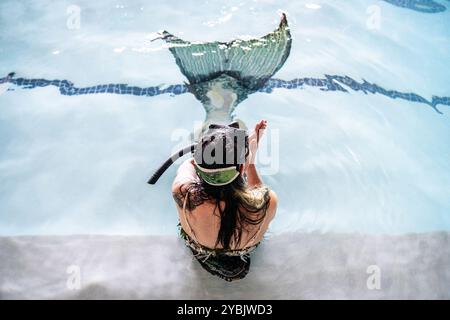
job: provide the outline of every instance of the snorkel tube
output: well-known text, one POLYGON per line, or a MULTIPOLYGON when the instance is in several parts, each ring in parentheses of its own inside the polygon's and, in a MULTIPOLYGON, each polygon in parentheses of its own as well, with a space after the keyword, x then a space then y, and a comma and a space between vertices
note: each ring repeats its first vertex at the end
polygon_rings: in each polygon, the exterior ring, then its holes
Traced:
MULTIPOLYGON (((194 143, 190 145, 185 147, 174 154, 161 165, 150 178, 147 183, 153 185, 157 182, 164 172, 176 161, 188 153, 194 154, 198 143, 194 143)), ((245 130, 239 128, 239 122, 233 122, 228 125, 211 124, 208 129, 207 133, 210 133, 215 130, 220 129, 225 129, 236 130, 245 132, 245 130)), ((210 174, 212 170, 201 169, 199 166, 196 166, 197 171, 201 176, 210 174)), ((223 172, 225 173, 220 173, 221 176, 229 173, 227 172, 223 172)), ((212 174, 212 180, 214 180, 214 174, 212 174)), ((223 169, 221 170, 213 170, 216 171, 224 171, 223 169)), ((218 181, 216 185, 220 185, 218 181)), ((211 184, 215 182, 210 181, 211 184)))
POLYGON ((182 157, 186 154, 190 152, 192 153, 195 151, 196 143, 193 144, 184 148, 180 150, 176 153, 174 154, 161 165, 159 169, 157 169, 150 179, 149 179, 147 183, 152 185, 156 184, 156 183, 164 172, 177 160, 182 157))

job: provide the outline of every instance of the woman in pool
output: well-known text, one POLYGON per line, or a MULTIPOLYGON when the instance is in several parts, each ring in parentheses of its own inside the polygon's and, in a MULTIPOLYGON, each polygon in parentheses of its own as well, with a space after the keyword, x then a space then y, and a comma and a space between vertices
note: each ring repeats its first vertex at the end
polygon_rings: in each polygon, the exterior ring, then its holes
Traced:
POLYGON ((237 122, 227 126, 212 125, 197 144, 193 158, 187 160, 180 166, 172 186, 173 197, 177 205, 181 228, 181 235, 203 268, 212 274, 228 281, 242 279, 249 272, 250 262, 249 254, 257 247, 276 212, 277 200, 275 193, 267 188, 259 176, 254 162, 259 141, 268 122, 261 120, 256 126, 251 135, 247 136, 245 130, 239 129, 237 122))
MULTIPOLYGON (((180 151, 175 157, 182 156, 185 152, 194 151, 194 158, 186 161, 180 166, 172 188, 173 196, 177 204, 182 237, 204 269, 228 281, 242 279, 248 273, 250 264, 249 254, 257 247, 275 214, 277 202, 276 194, 264 186, 254 163, 260 137, 267 124, 263 119, 257 124, 253 132, 248 136, 243 123, 234 122, 229 125, 223 125, 232 122, 234 109, 251 94, 258 91, 282 66, 289 55, 291 46, 291 38, 285 13, 277 29, 263 37, 247 40, 234 40, 230 42, 192 43, 181 39, 166 31, 160 33, 160 38, 166 41, 182 74, 187 77, 189 90, 205 106, 206 118, 197 143, 180 151)), ((175 160, 169 159, 155 174, 148 183, 154 184, 162 173, 175 160)))

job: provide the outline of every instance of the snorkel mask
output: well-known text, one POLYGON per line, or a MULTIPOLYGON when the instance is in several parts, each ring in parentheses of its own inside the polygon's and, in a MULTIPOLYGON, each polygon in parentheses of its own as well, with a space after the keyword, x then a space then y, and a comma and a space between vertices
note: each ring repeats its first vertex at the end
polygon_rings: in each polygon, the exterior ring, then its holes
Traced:
POLYGON ((163 164, 153 175, 148 182, 150 184, 155 184, 163 173, 178 159, 188 153, 193 153, 195 169, 200 178, 210 185, 217 186, 222 186, 230 183, 236 179, 240 173, 237 166, 245 163, 246 156, 248 155, 248 135, 246 130, 240 129, 238 122, 234 122, 228 125, 211 124, 201 138, 199 142, 188 146, 182 149, 173 155, 167 160, 163 164), (214 148, 207 144, 217 138, 215 137, 222 137, 214 144, 214 148), (233 148, 226 148, 222 142, 229 143, 233 143, 233 148), (212 167, 217 167, 218 163, 220 168, 209 168, 212 167), (225 139, 222 139, 225 135, 225 139), (232 141, 226 139, 232 139, 232 141))
POLYGON ((229 167, 225 168, 213 169, 208 169, 200 167, 195 161, 195 168, 198 175, 207 183, 214 186, 222 186, 230 183, 238 177, 240 172, 236 168, 236 166, 229 167))

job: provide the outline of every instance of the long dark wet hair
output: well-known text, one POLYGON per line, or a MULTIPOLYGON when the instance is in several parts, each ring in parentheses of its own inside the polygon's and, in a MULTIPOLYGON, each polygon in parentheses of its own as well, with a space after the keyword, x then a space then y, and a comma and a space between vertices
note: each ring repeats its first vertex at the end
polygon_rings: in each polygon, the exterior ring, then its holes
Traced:
MULTIPOLYGON (((215 246, 220 245, 225 249, 229 249, 232 242, 236 248, 240 245, 243 231, 250 225, 256 225, 262 223, 266 215, 270 200, 269 193, 269 189, 265 186, 250 188, 243 176, 240 173, 237 178, 230 183, 225 185, 219 186, 210 185, 202 179, 198 182, 191 185, 188 190, 196 195, 196 201, 215 201, 215 213, 217 208, 221 219, 218 235, 215 246), (262 212, 260 216, 255 219, 255 213, 262 212), (223 200, 226 205, 222 208, 220 204, 223 200)), ((224 150, 222 161, 215 161, 209 164, 202 162, 201 167, 207 169, 215 169, 229 167, 235 165, 238 172, 248 156, 248 140, 246 135, 245 140, 245 148, 241 148, 245 154, 240 151, 238 140, 234 137, 230 137, 230 130, 214 130, 213 132, 204 136, 198 144, 197 149, 200 147, 204 150, 208 148, 215 150, 214 147, 220 146, 224 150), (225 161, 230 154, 232 154, 233 163, 225 161)), ((190 207, 190 197, 188 197, 188 207, 190 207)), ((195 156, 197 163, 199 163, 199 158, 195 156)))

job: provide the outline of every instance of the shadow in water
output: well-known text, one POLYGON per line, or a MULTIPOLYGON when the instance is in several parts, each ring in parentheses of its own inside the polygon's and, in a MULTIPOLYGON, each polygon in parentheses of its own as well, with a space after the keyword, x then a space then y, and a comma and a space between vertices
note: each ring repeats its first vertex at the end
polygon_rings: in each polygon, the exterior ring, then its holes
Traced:
MULTIPOLYGON (((350 89, 354 91, 361 91, 366 94, 380 94, 392 99, 399 99, 417 103, 425 104, 433 108, 437 113, 443 114, 436 106, 441 105, 450 106, 450 97, 446 97, 432 96, 431 101, 413 92, 403 92, 386 89, 376 84, 368 82, 363 79, 361 83, 348 76, 330 75, 325 75, 324 78, 298 78, 291 80, 269 79, 259 92, 272 93, 274 89, 278 88, 293 89, 303 89, 305 86, 316 87, 323 91, 336 91, 348 93, 350 89)), ((0 79, 0 84, 9 83, 13 84, 23 89, 32 89, 40 87, 53 86, 57 87, 62 95, 81 95, 105 93, 127 95, 144 96, 149 97, 163 94, 178 95, 189 92, 188 88, 185 84, 180 84, 164 86, 139 87, 126 84, 104 84, 86 87, 75 87, 73 83, 67 80, 28 79, 26 78, 14 78, 15 73, 11 73, 7 76, 0 79)), ((13 91, 15 88, 10 88, 6 91, 13 91)))

